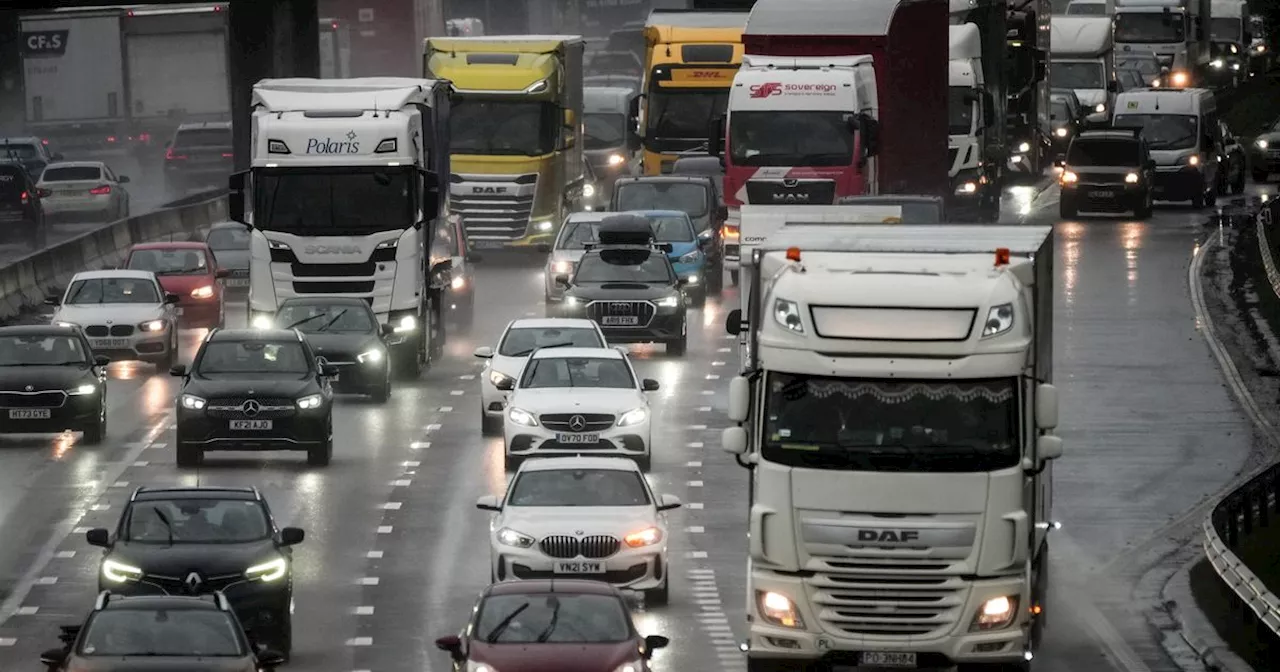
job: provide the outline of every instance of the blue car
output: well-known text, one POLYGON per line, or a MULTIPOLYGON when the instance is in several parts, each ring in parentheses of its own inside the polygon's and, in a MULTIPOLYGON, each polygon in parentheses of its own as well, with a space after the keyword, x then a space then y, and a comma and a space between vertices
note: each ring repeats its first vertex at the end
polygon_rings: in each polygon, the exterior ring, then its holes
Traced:
POLYGON ((684 289, 694 306, 704 306, 707 294, 706 287, 707 256, 703 248, 710 243, 711 238, 697 236, 691 220, 685 212, 676 210, 641 210, 628 213, 646 217, 650 222, 657 242, 671 244, 670 260, 678 276, 688 281, 684 289))

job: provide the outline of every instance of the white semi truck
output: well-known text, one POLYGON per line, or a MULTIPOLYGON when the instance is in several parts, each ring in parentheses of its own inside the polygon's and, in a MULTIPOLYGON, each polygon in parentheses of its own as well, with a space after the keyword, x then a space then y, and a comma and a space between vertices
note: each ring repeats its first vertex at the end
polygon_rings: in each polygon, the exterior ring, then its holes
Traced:
MULTIPOLYGON (((1004 124, 995 104, 995 97, 988 88, 983 66, 983 47, 981 29, 976 23, 966 22, 950 25, 950 54, 948 78, 948 123, 949 173, 952 190, 951 199, 954 204, 968 206, 982 221, 998 220, 1005 161, 988 155, 1004 142, 1004 124)), ((999 44, 1005 43, 1001 34, 999 44)))
POLYGON ((1202 75, 1210 59, 1211 0, 1116 0, 1114 20, 1114 44, 1118 53, 1152 51, 1163 66, 1170 68, 1169 84, 1177 88, 1194 85, 1194 78, 1202 75))
POLYGON ((450 86, 446 81, 389 77, 350 79, 271 79, 259 81, 253 89, 251 170, 231 176, 231 217, 251 225, 249 310, 254 325, 269 322, 281 302, 291 297, 324 295, 364 298, 387 329, 399 373, 416 378, 442 349, 445 333, 443 312, 451 283, 450 272, 464 245, 446 217, 441 176, 449 176, 448 117, 450 86))
POLYGON ((754 249, 749 309, 730 311, 725 328, 748 339, 742 374, 730 382, 728 405, 733 426, 723 431, 722 446, 751 472, 747 604, 749 671, 794 670, 808 664, 944 668, 958 664, 963 670, 1028 669, 1039 637, 1046 587, 1046 539, 1051 523, 1052 462, 1062 454, 1062 441, 1052 433, 1058 424, 1058 395, 1053 383, 1053 235, 1050 227, 955 225, 787 225, 754 249))
POLYGON ((1087 122, 1105 127, 1114 109, 1115 96, 1118 90, 1112 38, 1113 22, 1109 16, 1054 16, 1051 20, 1051 82, 1054 88, 1071 89, 1088 112, 1087 122))

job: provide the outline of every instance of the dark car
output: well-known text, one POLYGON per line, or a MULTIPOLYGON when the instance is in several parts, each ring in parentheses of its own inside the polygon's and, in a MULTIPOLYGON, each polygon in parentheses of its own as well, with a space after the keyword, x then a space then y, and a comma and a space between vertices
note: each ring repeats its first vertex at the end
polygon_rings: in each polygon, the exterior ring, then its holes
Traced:
POLYGON ((1069 101, 1065 96, 1052 96, 1050 103, 1050 123, 1053 131, 1052 144, 1055 157, 1063 157, 1071 141, 1082 129, 1081 121, 1073 111, 1069 101))
POLYGON ((143 669, 170 672, 250 672, 269 671, 285 662, 284 654, 269 649, 257 653, 225 597, 220 592, 203 596, 121 596, 108 591, 100 593, 90 614, 82 625, 62 626, 60 637, 64 646, 44 651, 40 660, 52 672, 135 672, 143 669))
POLYGON ((45 217, 38 188, 26 170, 19 163, 0 161, 0 240, 11 242, 24 242, 35 248, 43 247, 46 234, 45 217))
POLYGON ((230 122, 205 122, 180 125, 172 140, 167 143, 164 163, 165 189, 172 195, 179 197, 194 189, 198 190, 220 188, 227 184, 227 178, 233 170, 232 129, 230 122))
POLYGON ((310 466, 329 465, 333 450, 332 412, 333 398, 331 378, 338 374, 338 367, 320 362, 311 346, 299 331, 276 329, 214 329, 202 343, 189 369, 182 364, 170 368, 171 375, 182 378, 177 407, 176 449, 178 466, 199 466, 208 451, 280 450, 306 451, 310 466))
POLYGON ((1219 151, 1221 158, 1221 170, 1219 170, 1219 193, 1225 195, 1229 193, 1237 195, 1243 193, 1245 186, 1248 169, 1246 152, 1236 136, 1232 134, 1225 122, 1219 121, 1222 137, 1222 144, 1219 151))
POLYGON ((229 271, 228 277, 222 280, 224 289, 235 292, 247 292, 249 284, 250 240, 250 229, 244 225, 237 222, 223 222, 212 225, 203 239, 213 252, 217 267, 229 271))
POLYGON ((584 158, 596 179, 596 197, 600 203, 608 203, 613 185, 617 178, 630 174, 631 170, 630 152, 627 146, 629 101, 635 95, 633 90, 620 87, 585 87, 583 124, 584 134, 584 158))
POLYGON ((1223 41, 1215 40, 1210 43, 1210 61, 1207 76, 1208 81, 1214 86, 1226 89, 1232 88, 1236 86, 1247 77, 1247 54, 1245 49, 1238 43, 1231 41, 1223 41))
POLYGON ((684 175, 693 175, 706 176, 711 178, 717 194, 719 205, 725 205, 723 188, 725 172, 723 158, 709 155, 695 155, 678 158, 673 165, 670 174, 679 176, 684 175))
POLYGON ((460 635, 445 636, 436 640, 437 647, 449 653, 454 672, 481 670, 508 672, 611 672, 618 670, 649 672, 651 659, 656 651, 667 646, 670 639, 659 635, 640 636, 635 627, 626 600, 618 589, 606 583, 579 579, 541 579, 493 584, 483 591, 460 635))
POLYGON ((1136 128, 1108 130, 1086 131, 1073 140, 1068 150, 1059 181, 1061 186, 1060 199, 1060 216, 1065 219, 1074 218, 1079 211, 1133 211, 1137 219, 1145 219, 1151 215, 1155 166, 1146 143, 1136 128))
POLYGON ((302 332, 317 356, 338 369, 338 376, 331 381, 338 392, 354 392, 371 396, 377 402, 384 403, 389 399, 392 389, 392 375, 385 337, 393 332, 392 325, 379 323, 368 303, 362 299, 318 296, 291 298, 280 305, 275 316, 275 326, 281 329, 296 329, 302 332))
POLYGON ((35 137, 9 137, 0 139, 0 161, 15 162, 20 163, 30 176, 33 181, 39 179, 44 170, 51 162, 63 160, 63 155, 55 152, 50 152, 47 143, 42 139, 35 137))
POLYGON ((83 431, 85 444, 95 445, 104 441, 106 429, 106 377, 104 368, 110 361, 106 356, 94 356, 86 338, 78 328, 49 325, 0 327, 0 434, 55 433, 67 430, 83 431))
POLYGON ((1272 172, 1280 172, 1280 119, 1277 119, 1255 138, 1250 148, 1250 158, 1249 162, 1251 175, 1256 182, 1266 182, 1272 172))
POLYGON ((598 230, 599 244, 590 244, 571 275, 559 274, 553 280, 564 291, 561 317, 585 317, 594 321, 600 326, 609 343, 644 342, 663 342, 671 355, 684 355, 687 342, 687 305, 683 288, 686 282, 678 277, 668 257, 671 245, 655 243, 648 219, 633 215, 619 215, 612 218, 598 230))
POLYGON ((180 488, 137 488, 122 512, 114 533, 102 527, 86 531, 87 543, 104 549, 98 572, 98 589, 128 595, 200 595, 217 591, 227 597, 238 619, 256 642, 278 651, 285 657, 290 655, 292 639, 290 606, 293 598, 292 547, 304 541, 305 531, 294 527, 278 528, 265 499, 256 488, 188 487, 180 488))
POLYGON ((708 241, 703 248, 707 257, 706 290, 709 295, 718 295, 723 287, 723 265, 724 253, 723 226, 728 214, 714 177, 704 175, 664 175, 621 178, 616 181, 609 210, 615 211, 658 210, 678 210, 686 212, 692 221, 700 239, 708 241))

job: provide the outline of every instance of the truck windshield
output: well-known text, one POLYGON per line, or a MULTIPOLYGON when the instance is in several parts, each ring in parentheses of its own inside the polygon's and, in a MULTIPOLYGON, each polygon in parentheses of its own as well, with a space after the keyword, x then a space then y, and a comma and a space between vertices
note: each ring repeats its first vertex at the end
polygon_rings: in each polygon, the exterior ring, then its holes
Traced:
POLYGON ((688 149, 705 144, 709 125, 714 118, 725 113, 728 99, 728 89, 671 91, 654 87, 649 96, 645 137, 655 149, 688 149), (681 141, 674 144, 667 142, 672 140, 681 141))
POLYGON ((555 152, 559 137, 559 110, 553 103, 545 102, 495 100, 470 100, 464 99, 452 106, 450 126, 450 149, 452 154, 529 156, 541 156, 555 152))
POLYGON ((1116 59, 1116 65, 1117 69, 1130 69, 1139 71, 1146 77, 1159 76, 1161 72, 1161 66, 1159 60, 1153 56, 1148 55, 1144 57, 1120 58, 1116 59))
POLYGON ((1179 13, 1131 12, 1118 12, 1115 17, 1114 42, 1157 44, 1179 43, 1185 40, 1185 26, 1184 16, 1179 13))
POLYGON ((1212 40, 1216 40, 1234 42, 1240 41, 1242 37, 1241 19, 1229 17, 1212 17, 1210 24, 1210 36, 1212 40))
POLYGON ((975 104, 971 99, 970 88, 961 86, 949 86, 948 102, 949 124, 949 135, 968 135, 973 127, 975 104))
POLYGON ((1127 114, 1116 116, 1112 125, 1121 128, 1142 128, 1141 134, 1147 141, 1150 150, 1176 150, 1189 149, 1197 145, 1197 132, 1198 124, 1197 117, 1190 115, 1164 114, 1127 114))
POLYGON ((835 111, 756 111, 733 113, 730 125, 731 161, 739 166, 850 166, 853 162, 853 134, 850 128, 853 115, 847 112, 835 111))
POLYGON ((1020 460, 1017 379, 1010 378, 955 381, 845 379, 777 373, 768 374, 765 401, 762 458, 782 465, 820 469, 878 471, 947 472, 978 472, 1014 467, 1020 460))
POLYGON ((1071 89, 1105 89, 1103 68, 1101 63, 1091 61, 1087 62, 1074 61, 1070 62, 1054 61, 1051 64, 1051 72, 1050 76, 1052 88, 1071 89))
POLYGON ((413 196, 414 174, 413 168, 345 167, 340 169, 258 169, 254 186, 255 195, 254 226, 260 229, 305 235, 329 236, 336 235, 367 235, 379 232, 407 229, 414 223, 415 200, 413 196))
POLYGON ((584 115, 584 150, 600 150, 620 147, 626 144, 627 130, 627 120, 625 115, 616 113, 592 113, 584 115))

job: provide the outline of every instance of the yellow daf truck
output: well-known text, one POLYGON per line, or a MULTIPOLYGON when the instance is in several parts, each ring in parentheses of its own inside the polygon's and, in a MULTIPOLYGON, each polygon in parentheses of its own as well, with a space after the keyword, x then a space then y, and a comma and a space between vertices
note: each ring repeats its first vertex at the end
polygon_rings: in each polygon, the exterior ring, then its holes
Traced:
POLYGON ((538 244, 551 242, 559 223, 582 202, 584 181, 583 154, 581 142, 584 42, 579 36, 487 36, 479 37, 428 38, 425 42, 424 69, 428 77, 452 81, 456 95, 451 108, 450 135, 451 168, 449 202, 450 215, 460 218, 471 249, 535 249, 538 244))
POLYGON ((681 153, 705 153, 711 120, 725 114, 729 92, 743 55, 742 36, 749 12, 737 11, 653 10, 645 26, 646 58, 642 96, 636 98, 631 111, 632 123, 638 134, 632 137, 632 150, 642 150, 643 171, 647 176, 668 173, 681 153))

